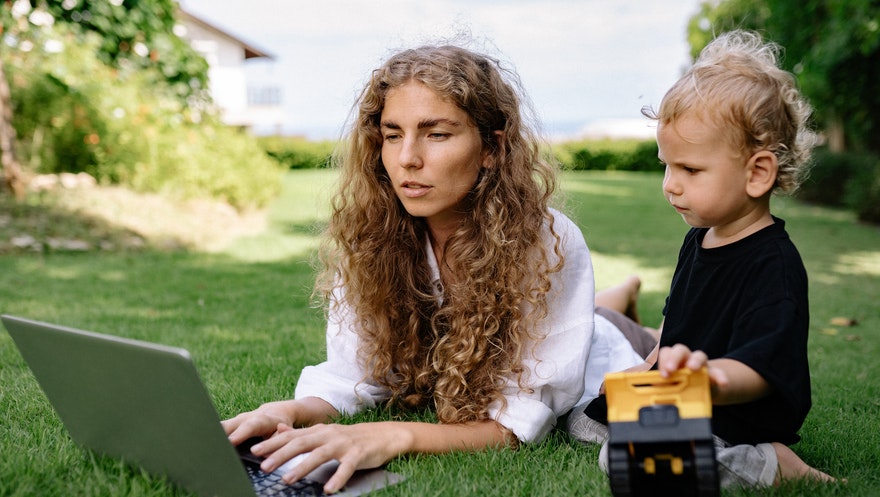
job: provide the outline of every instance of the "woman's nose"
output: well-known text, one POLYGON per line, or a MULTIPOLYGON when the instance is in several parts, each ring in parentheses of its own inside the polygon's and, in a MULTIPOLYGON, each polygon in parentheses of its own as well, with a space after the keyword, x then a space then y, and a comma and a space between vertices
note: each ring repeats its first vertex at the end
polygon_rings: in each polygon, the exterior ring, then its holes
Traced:
POLYGON ((410 138, 406 138, 402 141, 399 158, 399 165, 404 168, 419 168, 423 165, 421 145, 419 144, 418 140, 410 138))

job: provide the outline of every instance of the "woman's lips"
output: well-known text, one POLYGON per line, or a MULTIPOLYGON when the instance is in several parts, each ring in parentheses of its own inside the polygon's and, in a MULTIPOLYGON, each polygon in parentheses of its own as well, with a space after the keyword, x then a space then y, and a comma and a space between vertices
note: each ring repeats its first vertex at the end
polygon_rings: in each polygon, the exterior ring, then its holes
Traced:
POLYGON ((406 196, 410 198, 415 198, 423 196, 427 194, 431 187, 427 185, 416 182, 405 182, 401 184, 401 192, 406 196))

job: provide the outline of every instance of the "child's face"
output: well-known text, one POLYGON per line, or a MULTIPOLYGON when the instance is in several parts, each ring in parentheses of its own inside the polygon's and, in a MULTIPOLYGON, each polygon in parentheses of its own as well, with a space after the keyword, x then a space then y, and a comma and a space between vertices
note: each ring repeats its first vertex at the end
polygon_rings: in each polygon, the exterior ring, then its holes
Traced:
POLYGON ((467 113, 423 84, 413 81, 389 91, 381 115, 381 127, 382 139, 381 156, 384 167, 402 204, 410 215, 425 218, 433 234, 450 231, 456 227, 466 211, 462 203, 476 182, 485 157, 479 132, 467 113))
POLYGON ((731 145, 732 140, 716 125, 699 114, 688 113, 668 124, 662 124, 658 127, 657 136, 660 160, 666 165, 663 186, 665 197, 689 226, 722 229, 727 227, 736 228, 737 221, 745 218, 755 207, 746 190, 748 175, 746 164, 748 157, 741 151, 731 145))

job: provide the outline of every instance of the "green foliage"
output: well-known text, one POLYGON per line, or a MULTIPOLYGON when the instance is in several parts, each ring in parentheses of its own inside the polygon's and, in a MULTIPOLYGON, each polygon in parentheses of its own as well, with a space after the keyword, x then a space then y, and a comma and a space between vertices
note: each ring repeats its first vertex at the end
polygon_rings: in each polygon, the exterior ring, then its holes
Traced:
POLYGON ((97 56, 102 39, 93 32, 78 33, 63 23, 50 30, 28 33, 36 48, 28 51, 10 50, 3 53, 11 88, 20 160, 27 169, 35 173, 87 172, 102 182, 127 185, 141 192, 160 192, 182 198, 209 197, 225 200, 238 207, 262 206, 278 192, 281 169, 266 156, 253 137, 222 125, 210 113, 189 105, 168 92, 154 91, 156 81, 149 71, 121 71, 104 64, 97 56), (50 42, 61 48, 51 51, 38 49, 50 42))
POLYGON ((132 135, 145 154, 136 161, 108 165, 108 170, 118 173, 120 182, 130 185, 139 191, 163 193, 178 198, 197 198, 203 196, 224 200, 234 206, 242 208, 262 206, 277 195, 280 185, 280 168, 265 156, 260 148, 250 136, 237 130, 221 126, 182 126, 170 129, 152 125, 144 130, 147 134, 143 137, 132 135))
POLYGON ((848 146, 854 150, 872 150, 880 153, 880 92, 876 91, 876 83, 880 77, 880 3, 875 0, 845 0, 830 2, 823 0, 712 0, 703 2, 700 12, 690 20, 687 32, 693 55, 697 54, 714 35, 736 28, 756 30, 786 49, 781 66, 797 75, 801 87, 815 108, 817 120, 827 125, 842 126, 848 146))
POLYGON ((880 155, 865 154, 861 156, 850 180, 847 184, 845 199, 846 205, 853 209, 861 221, 880 225, 880 155))
POLYGON ((96 54, 100 60, 109 66, 128 72, 146 72, 153 82, 162 82, 160 89, 167 90, 182 101, 193 100, 208 102, 207 85, 208 64, 187 42, 174 34, 176 4, 175 0, 126 0, 115 2, 104 0, 79 0, 75 2, 60 0, 31 0, 31 3, 46 9, 57 21, 64 23, 82 33, 89 32, 95 33, 101 38, 96 54))
POLYGON ((336 146, 336 142, 330 141, 311 141, 304 138, 271 136, 258 138, 259 142, 268 155, 286 169, 301 169, 324 168, 330 165, 331 156, 336 146))
POLYGON ((880 224, 880 156, 867 153, 835 153, 824 148, 816 150, 814 163, 807 178, 796 194, 801 201, 836 207, 843 207, 853 210, 861 221, 880 224))
POLYGON ((815 150, 814 161, 809 171, 809 175, 797 191, 796 196, 801 200, 806 202, 835 207, 845 207, 845 198, 846 186, 850 181, 856 166, 856 157, 852 154, 834 153, 825 148, 815 150))
POLYGON ((659 166, 657 145, 655 140, 642 141, 638 140, 583 140, 563 143, 554 148, 555 157, 566 169, 577 170, 607 170, 630 171, 657 171, 659 166))

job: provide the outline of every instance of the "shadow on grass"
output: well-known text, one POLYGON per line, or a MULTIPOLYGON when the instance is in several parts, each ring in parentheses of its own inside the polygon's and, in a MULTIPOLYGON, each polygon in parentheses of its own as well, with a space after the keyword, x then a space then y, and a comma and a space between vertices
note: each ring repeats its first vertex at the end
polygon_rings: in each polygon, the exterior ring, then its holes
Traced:
POLYGON ((78 252, 100 250, 138 250, 146 246, 147 241, 137 232, 94 217, 71 211, 58 205, 49 195, 32 195, 23 201, 17 201, 7 194, 0 194, 0 255, 42 252, 55 252, 59 251, 78 252))

